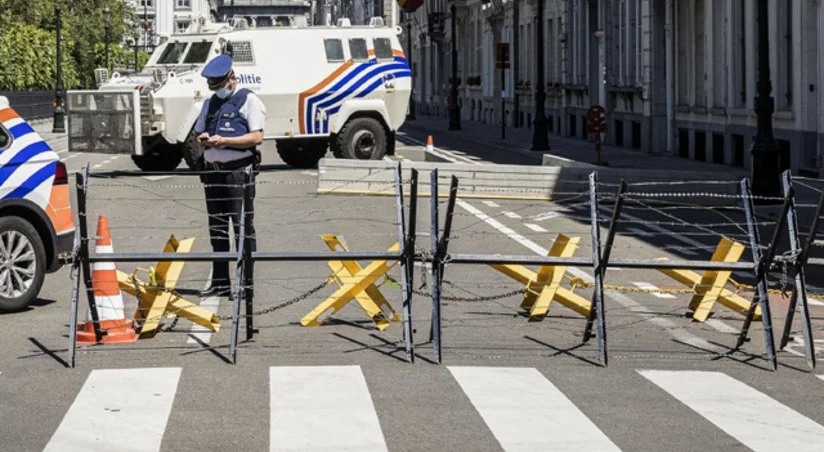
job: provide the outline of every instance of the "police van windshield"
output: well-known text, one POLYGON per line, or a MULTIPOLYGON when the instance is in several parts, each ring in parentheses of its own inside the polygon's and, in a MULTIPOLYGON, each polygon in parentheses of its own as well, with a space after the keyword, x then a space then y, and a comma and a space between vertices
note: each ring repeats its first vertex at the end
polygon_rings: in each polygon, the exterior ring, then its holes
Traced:
POLYGON ((192 44, 187 53, 185 57, 183 62, 187 64, 192 63, 202 63, 206 61, 212 46, 212 42, 207 41, 203 42, 197 42, 192 44))
POLYGON ((180 59, 188 44, 189 43, 183 42, 170 42, 166 47, 161 55, 158 60, 156 64, 177 64, 180 60, 180 59))

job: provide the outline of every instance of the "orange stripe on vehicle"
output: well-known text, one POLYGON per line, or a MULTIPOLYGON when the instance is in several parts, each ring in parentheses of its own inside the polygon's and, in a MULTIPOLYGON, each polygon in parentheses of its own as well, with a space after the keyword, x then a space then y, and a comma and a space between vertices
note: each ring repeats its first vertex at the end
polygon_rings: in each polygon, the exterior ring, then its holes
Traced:
POLYGON ((349 60, 341 65, 332 73, 320 82, 311 88, 299 94, 299 126, 301 134, 306 134, 304 118, 304 104, 305 98, 316 93, 330 83, 346 70, 353 65, 353 61, 349 60))
POLYGON ((70 202, 69 186, 53 186, 51 190, 50 200, 45 210, 53 225, 56 233, 59 234, 74 230, 73 214, 70 202))
POLYGON ((5 108, 5 109, 0 110, 0 122, 4 122, 13 119, 19 118, 19 116, 13 109, 9 108, 5 108))
POLYGON ((404 57, 405 59, 405 53, 401 50, 393 49, 393 51, 392 51, 394 56, 404 57))

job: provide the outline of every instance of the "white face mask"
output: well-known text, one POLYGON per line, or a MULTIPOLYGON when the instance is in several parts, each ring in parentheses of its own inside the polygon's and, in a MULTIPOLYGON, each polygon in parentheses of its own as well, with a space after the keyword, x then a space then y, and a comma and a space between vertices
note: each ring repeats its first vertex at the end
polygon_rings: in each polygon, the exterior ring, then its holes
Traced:
POLYGON ((219 88, 216 92, 216 94, 219 98, 224 99, 228 98, 231 94, 231 90, 227 87, 219 88))

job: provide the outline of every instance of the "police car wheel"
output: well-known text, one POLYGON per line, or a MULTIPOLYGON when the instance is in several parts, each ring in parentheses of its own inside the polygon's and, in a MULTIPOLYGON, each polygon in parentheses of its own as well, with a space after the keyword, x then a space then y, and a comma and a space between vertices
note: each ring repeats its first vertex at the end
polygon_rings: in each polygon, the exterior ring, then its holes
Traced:
POLYGON ((20 217, 10 216, 0 218, 0 311, 10 312, 20 310, 30 305, 38 295, 45 277, 46 263, 45 248, 38 232, 30 223, 20 217))
POLYGON ((372 118, 356 118, 347 123, 341 130, 338 136, 335 151, 336 157, 340 158, 366 160, 378 160, 382 159, 386 152, 387 146, 387 139, 386 132, 381 123, 372 118))

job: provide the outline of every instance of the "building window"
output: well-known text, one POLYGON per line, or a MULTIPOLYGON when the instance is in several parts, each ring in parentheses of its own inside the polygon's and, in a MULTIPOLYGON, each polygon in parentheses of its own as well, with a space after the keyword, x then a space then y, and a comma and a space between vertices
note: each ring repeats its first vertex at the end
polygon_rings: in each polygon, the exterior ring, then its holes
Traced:
POLYGON ((153 6, 154 0, 140 0, 139 7, 153 8, 153 6))
POLYGON ((179 9, 190 9, 191 7, 190 0, 176 0, 176 8, 179 9))
POLYGON ((187 33, 191 22, 188 20, 180 20, 175 22, 175 29, 176 33, 187 33))
POLYGON ((712 69, 713 78, 712 82, 713 102, 713 107, 720 108, 726 107, 727 99, 726 41, 727 39, 725 31, 727 14, 726 11, 726 3, 714 1, 712 3, 712 69))
POLYGON ((779 49, 778 54, 777 95, 777 107, 779 110, 788 111, 792 110, 793 101, 792 97, 793 73, 793 60, 792 56, 793 50, 792 42, 793 38, 793 17, 792 19, 793 0, 784 0, 777 2, 778 32, 778 39, 775 41, 779 49))
POLYGON ((733 78, 733 105, 737 108, 745 108, 747 100, 747 57, 746 34, 747 23, 745 19, 746 15, 745 9, 749 0, 736 0, 732 8, 733 30, 732 54, 733 78))
POLYGON ((340 39, 324 39, 324 42, 327 59, 328 62, 340 62, 344 61, 344 55, 342 43, 340 39))
POLYGON ((676 62, 677 72, 677 104, 683 106, 689 105, 689 53, 691 45, 689 30, 689 24, 691 15, 690 0, 677 0, 676 28, 677 48, 676 62))
POLYGON ((693 27, 694 33, 694 54, 693 58, 694 78, 694 106, 706 106, 705 82, 706 70, 706 30, 705 23, 706 13, 704 0, 695 0, 694 17, 694 23, 693 27))

